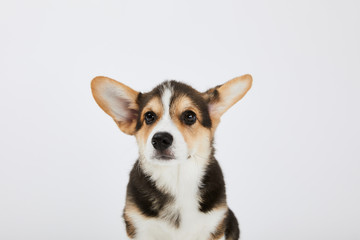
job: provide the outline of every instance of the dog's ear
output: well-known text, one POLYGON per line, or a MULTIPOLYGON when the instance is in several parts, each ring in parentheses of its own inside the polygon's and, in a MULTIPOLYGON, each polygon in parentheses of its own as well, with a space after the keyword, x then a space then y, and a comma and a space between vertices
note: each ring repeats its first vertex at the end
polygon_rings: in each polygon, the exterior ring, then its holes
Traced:
POLYGON ((112 117, 120 129, 125 133, 131 135, 135 133, 136 124, 138 113, 138 105, 136 101, 139 94, 140 93, 123 84, 112 79, 105 77, 100 76, 94 78, 91 83, 91 87, 93 96, 97 103, 106 113, 112 117))
POLYGON ((205 99, 208 103, 209 108, 209 112, 212 119, 218 122, 220 118, 226 111, 243 97, 251 87, 252 83, 252 76, 247 74, 233 79, 225 83, 214 88, 212 88, 205 92, 203 95, 205 99))

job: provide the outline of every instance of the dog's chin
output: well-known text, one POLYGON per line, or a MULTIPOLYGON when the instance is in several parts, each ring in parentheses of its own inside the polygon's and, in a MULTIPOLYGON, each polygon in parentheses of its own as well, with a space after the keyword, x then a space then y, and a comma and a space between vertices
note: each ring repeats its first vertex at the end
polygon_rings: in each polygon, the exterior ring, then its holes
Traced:
POLYGON ((164 151, 154 151, 150 159, 153 163, 161 165, 176 165, 181 163, 187 157, 178 156, 172 151, 166 150, 164 151))
POLYGON ((172 155, 168 155, 160 154, 161 155, 157 155, 153 156, 153 160, 154 159, 162 161, 166 161, 175 160, 176 158, 176 157, 172 155))
POLYGON ((190 158, 190 157, 186 150, 184 151, 179 151, 177 152, 172 149, 158 150, 152 149, 147 151, 141 152, 141 148, 140 151, 140 158, 144 163, 148 163, 158 165, 176 165, 184 162, 190 158))
POLYGON ((161 161, 168 161, 175 160, 176 158, 175 154, 171 151, 167 150, 163 151, 155 151, 152 157, 152 159, 155 159, 161 161))

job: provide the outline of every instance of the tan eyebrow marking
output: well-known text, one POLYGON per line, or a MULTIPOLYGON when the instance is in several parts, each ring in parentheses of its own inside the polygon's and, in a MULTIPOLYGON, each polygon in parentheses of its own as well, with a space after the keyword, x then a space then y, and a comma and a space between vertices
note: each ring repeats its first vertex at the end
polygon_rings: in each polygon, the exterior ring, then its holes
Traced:
POLYGON ((200 113, 200 110, 195 106, 190 98, 184 95, 175 99, 172 105, 170 110, 170 114, 172 118, 179 118, 183 112, 189 110, 193 111, 196 115, 198 120, 201 121, 202 121, 202 117, 200 113))
POLYGON ((144 122, 144 114, 149 111, 153 111, 157 116, 157 121, 150 125, 146 125, 145 122, 142 127, 136 134, 137 139, 141 141, 141 143, 145 145, 148 138, 153 128, 154 128, 158 121, 162 117, 163 113, 163 110, 161 101, 159 97, 153 97, 155 98, 151 99, 143 109, 141 113, 140 120, 140 121, 144 122))

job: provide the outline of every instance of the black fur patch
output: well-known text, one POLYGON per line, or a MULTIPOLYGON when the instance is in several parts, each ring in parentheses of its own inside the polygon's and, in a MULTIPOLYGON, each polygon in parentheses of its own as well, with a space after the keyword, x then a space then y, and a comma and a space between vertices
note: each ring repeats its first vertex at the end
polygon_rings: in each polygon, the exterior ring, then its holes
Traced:
POLYGON ((202 183, 199 188, 201 200, 199 204, 199 211, 206 213, 210 211, 215 207, 222 204, 225 204, 226 202, 225 184, 222 172, 220 167, 216 159, 212 157, 204 175, 202 179, 202 183))
POLYGON ((139 93, 137 99, 137 103, 139 107, 138 112, 139 113, 137 117, 136 131, 137 131, 142 127, 143 123, 141 120, 141 117, 143 116, 140 115, 143 109, 150 100, 155 97, 161 97, 161 92, 160 87, 161 85, 157 86, 159 87, 154 88, 151 92, 145 93, 139 93))
MULTIPOLYGON (((166 206, 174 201, 174 197, 167 193, 165 193, 157 188, 154 181, 151 180, 149 176, 144 173, 140 166, 139 160, 134 165, 133 169, 130 173, 130 179, 127 188, 127 196, 128 200, 134 203, 141 212, 144 215, 148 217, 161 217, 161 212, 166 206)), ((176 227, 179 227, 181 218, 180 217, 180 213, 176 211, 169 213, 164 217, 168 222, 172 224, 176 227)))
POLYGON ((194 89, 190 86, 186 84, 179 82, 173 80, 169 82, 174 90, 174 93, 171 100, 170 107, 176 98, 178 98, 182 96, 186 96, 190 98, 192 102, 199 110, 202 117, 202 121, 201 123, 204 127, 209 128, 211 128, 212 124, 211 119, 209 114, 207 102, 205 100, 202 96, 201 93, 194 89))
POLYGON ((127 188, 127 195, 130 201, 135 203, 135 204, 144 215, 150 217, 158 217, 160 212, 165 206, 173 201, 173 197, 159 190, 149 176, 144 173, 139 165, 139 161, 137 161, 134 166, 130 174, 130 179, 127 188))
POLYGON ((240 236, 240 232, 237 219, 231 209, 228 209, 228 213, 226 218, 225 219, 225 223, 226 227, 225 232, 225 239, 228 240, 238 240, 240 236))
POLYGON ((219 85, 215 87, 210 89, 205 92, 205 98, 207 102, 207 103, 211 103, 218 102, 220 99, 220 95, 218 90, 216 90, 222 86, 223 85, 219 85))

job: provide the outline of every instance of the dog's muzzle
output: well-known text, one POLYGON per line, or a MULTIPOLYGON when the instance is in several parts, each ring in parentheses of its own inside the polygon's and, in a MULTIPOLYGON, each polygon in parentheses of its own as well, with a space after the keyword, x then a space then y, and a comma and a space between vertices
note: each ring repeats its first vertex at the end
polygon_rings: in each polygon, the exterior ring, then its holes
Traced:
POLYGON ((151 142, 153 146, 156 150, 156 152, 153 157, 159 160, 170 160, 175 159, 174 153, 170 150, 170 146, 171 146, 173 142, 173 138, 172 135, 166 132, 157 132, 153 137, 151 142))

